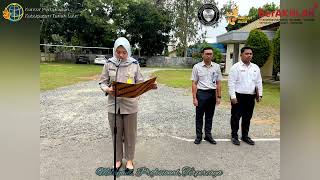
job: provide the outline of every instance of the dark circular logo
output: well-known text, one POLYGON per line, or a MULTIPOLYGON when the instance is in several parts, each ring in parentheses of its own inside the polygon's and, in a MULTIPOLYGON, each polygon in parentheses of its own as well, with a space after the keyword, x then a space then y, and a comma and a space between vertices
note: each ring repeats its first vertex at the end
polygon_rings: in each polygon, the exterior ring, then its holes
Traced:
POLYGON ((209 26, 211 26, 217 23, 219 19, 220 13, 218 8, 213 4, 203 4, 198 11, 198 18, 200 22, 204 25, 209 26))

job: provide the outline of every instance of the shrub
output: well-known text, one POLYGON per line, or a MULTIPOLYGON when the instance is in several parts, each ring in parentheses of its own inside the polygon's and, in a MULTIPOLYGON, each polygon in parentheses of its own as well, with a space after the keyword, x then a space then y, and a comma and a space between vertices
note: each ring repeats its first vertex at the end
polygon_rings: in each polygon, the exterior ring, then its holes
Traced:
POLYGON ((267 37, 267 35, 260 30, 259 30, 256 29, 251 31, 248 38, 246 42, 246 46, 248 46, 252 48, 253 50, 253 57, 252 62, 256 64, 260 67, 262 67, 265 63, 270 55, 271 51, 271 45, 267 37))

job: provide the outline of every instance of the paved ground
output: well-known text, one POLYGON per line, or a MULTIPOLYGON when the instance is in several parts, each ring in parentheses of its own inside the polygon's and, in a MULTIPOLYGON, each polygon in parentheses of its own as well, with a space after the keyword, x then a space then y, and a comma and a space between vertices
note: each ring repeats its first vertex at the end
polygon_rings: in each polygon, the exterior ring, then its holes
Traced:
MULTIPOLYGON (((280 179, 280 141, 258 141, 254 147, 243 143, 239 147, 224 141, 220 142, 216 145, 211 145, 205 142, 198 146, 194 145, 191 141, 194 137, 195 131, 194 124, 195 112, 188 90, 171 88, 159 84, 158 90, 149 92, 141 96, 139 104, 140 110, 138 114, 138 139, 136 149, 135 165, 136 169, 146 167, 150 169, 174 170, 181 169, 186 166, 193 167, 197 170, 209 170, 221 172, 215 179, 280 179)), ((40 114, 41 118, 40 131, 40 179, 64 179, 68 180, 79 179, 112 179, 112 176, 99 176, 95 174, 98 167, 108 168, 112 165, 113 153, 110 130, 108 126, 106 107, 106 98, 98 87, 97 81, 89 81, 61 88, 55 90, 42 92, 40 96, 40 114)), ((279 112, 261 110, 255 113, 250 132, 252 138, 280 138, 280 126, 278 122, 279 112)), ((213 137, 219 139, 229 139, 230 129, 229 121, 230 117, 230 108, 226 105, 217 107, 213 125, 213 137)), ((193 176, 180 177, 176 176, 165 177, 157 176, 152 179, 194 179, 193 176)), ((143 69, 146 76, 157 69, 143 69)), ((150 179, 146 174, 134 179, 150 179)), ((130 179, 134 177, 121 176, 120 179, 130 179)), ((197 177, 203 179, 214 179, 212 177, 197 177)))

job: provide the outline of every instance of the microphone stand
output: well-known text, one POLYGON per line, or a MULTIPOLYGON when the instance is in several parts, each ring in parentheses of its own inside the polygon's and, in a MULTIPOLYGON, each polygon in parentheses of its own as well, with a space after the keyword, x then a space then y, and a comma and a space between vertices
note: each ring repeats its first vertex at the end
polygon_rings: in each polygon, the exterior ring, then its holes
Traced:
MULTIPOLYGON (((117 174, 116 169, 116 145, 117 129, 116 119, 117 115, 116 117, 117 105, 117 83, 115 83, 114 97, 115 99, 115 106, 114 111, 115 117, 114 134, 114 180, 116 180, 116 172, 117 174)), ((117 59, 119 60, 119 64, 115 66, 117 67, 116 71, 115 82, 117 82, 117 77, 119 68, 121 63, 121 59, 117 59)))

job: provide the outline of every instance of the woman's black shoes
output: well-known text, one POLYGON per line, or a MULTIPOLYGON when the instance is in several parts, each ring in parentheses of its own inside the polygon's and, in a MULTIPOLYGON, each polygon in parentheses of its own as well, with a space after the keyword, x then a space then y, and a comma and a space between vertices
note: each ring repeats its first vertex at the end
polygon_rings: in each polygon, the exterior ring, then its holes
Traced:
POLYGON ((125 171, 126 175, 132 175, 134 171, 134 167, 133 169, 131 169, 127 167, 126 167, 125 171))
MULTIPOLYGON (((115 168, 116 170, 117 173, 120 169, 122 165, 122 161, 120 165, 120 166, 115 168)), ((112 169, 114 170, 114 166, 112 169)))
POLYGON ((125 171, 126 175, 132 175, 134 171, 134 169, 132 169, 126 168, 125 171))

